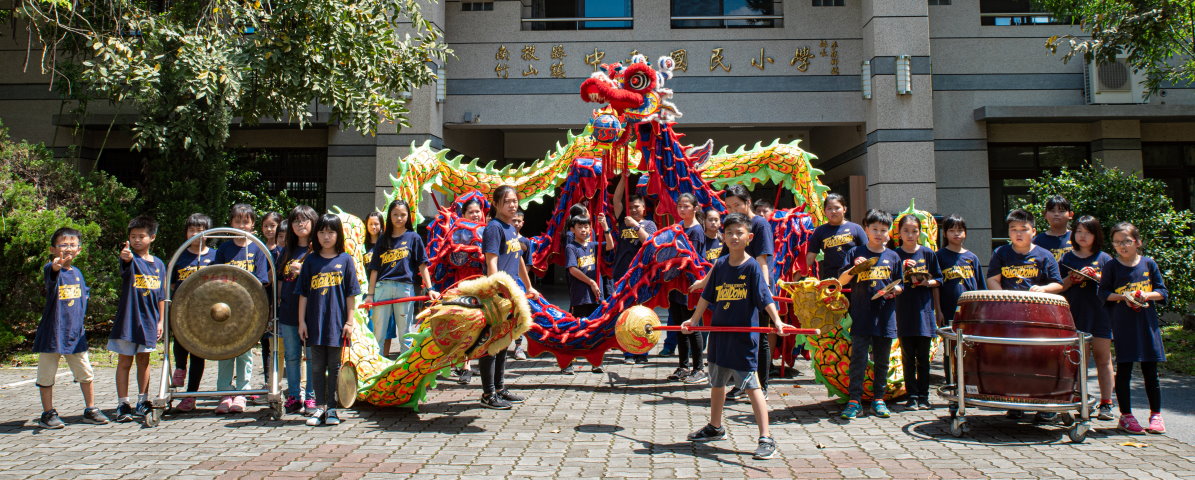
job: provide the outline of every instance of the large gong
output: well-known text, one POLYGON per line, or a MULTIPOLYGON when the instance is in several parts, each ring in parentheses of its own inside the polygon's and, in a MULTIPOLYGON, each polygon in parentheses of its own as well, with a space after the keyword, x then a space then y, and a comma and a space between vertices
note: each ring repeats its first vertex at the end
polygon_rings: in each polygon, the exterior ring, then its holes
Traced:
POLYGON ((243 269, 228 265, 217 265, 201 268, 183 281, 174 295, 170 310, 171 333, 187 351, 204 359, 213 360, 231 359, 247 351, 259 342, 267 327, 268 317, 268 301, 261 283, 254 275, 243 269))

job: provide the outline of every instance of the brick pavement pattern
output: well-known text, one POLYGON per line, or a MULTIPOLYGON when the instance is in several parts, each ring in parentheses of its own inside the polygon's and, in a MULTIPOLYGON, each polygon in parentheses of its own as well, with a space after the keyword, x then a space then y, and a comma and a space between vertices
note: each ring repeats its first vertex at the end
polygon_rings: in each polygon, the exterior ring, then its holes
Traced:
MULTIPOLYGON (((126 478, 221 479, 288 478, 486 479, 521 478, 1009 478, 1195 478, 1195 447, 1161 434, 1134 438, 1115 432, 1115 422, 1096 422, 1096 429, 1083 444, 1069 444, 1063 428, 1007 420, 998 412, 970 412, 971 432, 964 438, 951 437, 944 419, 948 414, 938 398, 935 411, 897 412, 889 420, 865 416, 847 424, 836 418, 840 407, 808 375, 808 363, 799 364, 807 375, 775 381, 770 399, 773 435, 780 444, 780 457, 762 462, 750 458, 757 438, 749 403, 728 404, 728 440, 692 445, 684 437, 708 421, 708 388, 663 380, 675 368, 675 358, 655 358, 646 366, 622 365, 620 355, 610 354, 606 374, 592 374, 582 365, 575 376, 563 376, 547 357, 508 363, 508 385, 529 400, 511 411, 486 410, 479 405, 480 386, 442 382, 419 412, 362 405, 341 414, 347 422, 337 427, 307 427, 296 414, 271 422, 265 407, 253 407, 243 414, 214 415, 215 399, 202 399, 195 413, 168 414, 156 429, 137 424, 82 425, 80 394, 67 375, 59 378, 55 404, 69 425, 63 430, 39 430, 34 419, 41 410, 32 384, 0 390, 5 412, 0 424, 0 478, 126 478), (1148 445, 1141 448, 1122 444, 1131 441, 1148 445)), ((110 414, 114 406, 113 369, 96 369, 97 401, 110 414)), ((5 384, 33 375, 33 370, 5 370, 0 375, 5 384)), ((210 362, 205 388, 213 384, 215 365, 210 362)))

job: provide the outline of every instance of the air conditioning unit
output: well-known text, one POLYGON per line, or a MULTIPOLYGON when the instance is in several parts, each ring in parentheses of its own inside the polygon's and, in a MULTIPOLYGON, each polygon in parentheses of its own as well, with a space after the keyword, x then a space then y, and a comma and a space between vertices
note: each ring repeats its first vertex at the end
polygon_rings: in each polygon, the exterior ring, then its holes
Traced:
POLYGON ((1084 70, 1086 99, 1088 104, 1130 104, 1145 103, 1144 96, 1145 91, 1141 84, 1143 78, 1128 65, 1125 56, 1118 56, 1114 62, 1106 63, 1087 62, 1084 70))

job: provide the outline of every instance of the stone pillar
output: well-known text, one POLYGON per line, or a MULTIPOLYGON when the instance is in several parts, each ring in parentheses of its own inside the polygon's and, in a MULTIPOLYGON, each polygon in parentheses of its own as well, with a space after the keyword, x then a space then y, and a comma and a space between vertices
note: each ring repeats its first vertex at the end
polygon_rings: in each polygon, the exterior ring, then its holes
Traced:
POLYGON ((1143 160, 1141 148, 1141 125, 1139 120, 1101 120, 1091 124, 1093 142, 1091 144, 1092 159, 1100 161, 1107 167, 1115 167, 1128 172, 1134 172, 1140 177, 1143 167, 1143 160))
POLYGON ((862 30, 864 58, 871 61, 873 98, 865 100, 867 143, 866 166, 868 206, 893 211, 903 210, 914 197, 918 208, 933 212, 938 208, 934 157, 932 87, 931 78, 928 4, 924 0, 863 0, 862 5, 862 30), (911 61, 912 94, 897 95, 897 57, 908 55, 911 61))

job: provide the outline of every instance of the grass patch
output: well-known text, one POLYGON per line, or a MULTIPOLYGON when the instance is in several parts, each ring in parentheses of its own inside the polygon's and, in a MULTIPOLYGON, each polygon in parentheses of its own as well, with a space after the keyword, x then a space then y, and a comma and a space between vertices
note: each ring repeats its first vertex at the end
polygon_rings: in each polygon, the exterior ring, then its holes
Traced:
MULTIPOLYGON (((93 367, 116 367, 119 355, 106 349, 108 338, 91 340, 88 353, 89 359, 93 367)), ((9 353, 0 358, 0 368, 25 367, 37 366, 39 354, 25 350, 9 353)), ((152 367, 161 364, 163 357, 162 344, 159 344, 159 348, 150 354, 152 367)), ((68 368, 65 359, 60 359, 58 368, 68 368)))
POLYGON ((1195 376, 1195 330, 1184 330, 1181 325, 1175 325, 1162 327, 1162 337, 1168 360, 1163 364, 1165 368, 1181 374, 1195 376))

